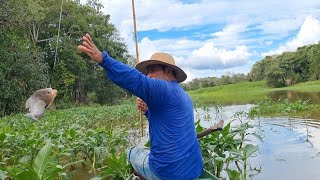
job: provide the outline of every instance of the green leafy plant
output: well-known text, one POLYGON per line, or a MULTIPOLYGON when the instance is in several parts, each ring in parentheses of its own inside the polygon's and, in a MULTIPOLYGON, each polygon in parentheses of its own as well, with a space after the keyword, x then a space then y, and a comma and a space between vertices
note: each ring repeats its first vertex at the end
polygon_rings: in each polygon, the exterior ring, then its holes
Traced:
POLYGON ((46 143, 44 147, 40 150, 34 160, 34 161, 32 165, 27 164, 23 162, 19 162, 19 165, 11 167, 9 167, 6 169, 8 173, 10 176, 19 180, 47 180, 54 179, 58 176, 60 172, 64 172, 67 166, 81 162, 81 161, 70 163, 63 166, 62 166, 54 162, 52 158, 52 153, 53 145, 50 139, 46 142, 46 143))
MULTIPOLYGON (((244 117, 247 114, 243 112, 237 112, 234 116, 240 124, 235 126, 231 128, 231 122, 226 125, 221 132, 217 131, 211 134, 200 139, 200 141, 205 167, 208 170, 217 177, 221 177, 221 173, 224 171, 227 173, 230 179, 247 179, 247 166, 248 168, 247 160, 255 154, 258 150, 258 147, 249 143, 250 142, 249 137, 250 136, 257 138, 262 141, 262 139, 257 133, 248 131, 256 126, 250 125, 250 121, 246 121, 244 117)), ((197 132, 204 130, 197 121, 196 126, 197 132)))

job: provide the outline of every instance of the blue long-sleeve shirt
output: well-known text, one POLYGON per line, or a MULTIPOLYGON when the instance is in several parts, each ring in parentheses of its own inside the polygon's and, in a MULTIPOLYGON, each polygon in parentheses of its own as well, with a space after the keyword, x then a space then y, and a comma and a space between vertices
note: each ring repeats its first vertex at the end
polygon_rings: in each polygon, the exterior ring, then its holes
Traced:
POLYGON ((109 78, 116 84, 125 89, 131 92, 146 102, 149 108, 146 114, 148 118, 149 122, 150 148, 149 165, 153 172, 162 179, 186 180, 197 178, 201 174, 203 166, 203 162, 199 143, 198 142, 194 125, 194 118, 192 101, 188 95, 175 80, 170 82, 164 80, 149 78, 137 70, 112 58, 104 50, 103 55, 103 61, 99 65, 105 69, 109 78))

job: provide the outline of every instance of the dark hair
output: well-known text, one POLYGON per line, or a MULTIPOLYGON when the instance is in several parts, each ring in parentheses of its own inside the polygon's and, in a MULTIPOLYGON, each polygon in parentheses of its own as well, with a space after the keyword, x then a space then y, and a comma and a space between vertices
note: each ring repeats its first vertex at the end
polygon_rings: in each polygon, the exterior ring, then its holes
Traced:
MULTIPOLYGON (((148 66, 147 67, 148 70, 148 67, 153 66, 160 66, 164 72, 166 70, 164 69, 171 67, 166 65, 160 64, 153 64, 148 66)), ((173 74, 175 78, 177 78, 177 74, 175 70, 172 68, 172 74, 173 74)))
POLYGON ((169 66, 162 65, 164 70, 166 69, 164 68, 169 68, 170 67, 172 69, 172 73, 175 78, 177 78, 177 76, 176 72, 173 68, 169 66))

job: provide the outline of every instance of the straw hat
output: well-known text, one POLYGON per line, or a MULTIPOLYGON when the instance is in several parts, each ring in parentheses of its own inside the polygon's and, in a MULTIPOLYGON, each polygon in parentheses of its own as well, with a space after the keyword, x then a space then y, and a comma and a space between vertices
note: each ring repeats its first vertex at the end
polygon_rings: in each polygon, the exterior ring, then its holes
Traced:
POLYGON ((154 54, 153 54, 150 59, 150 60, 143 61, 141 62, 136 65, 136 69, 143 73, 143 74, 147 75, 147 68, 149 65, 153 65, 157 64, 164 65, 170 67, 172 67, 176 74, 176 78, 179 83, 184 81, 187 77, 186 73, 180 68, 179 67, 175 65, 175 61, 173 57, 170 55, 166 53, 159 52, 154 54))

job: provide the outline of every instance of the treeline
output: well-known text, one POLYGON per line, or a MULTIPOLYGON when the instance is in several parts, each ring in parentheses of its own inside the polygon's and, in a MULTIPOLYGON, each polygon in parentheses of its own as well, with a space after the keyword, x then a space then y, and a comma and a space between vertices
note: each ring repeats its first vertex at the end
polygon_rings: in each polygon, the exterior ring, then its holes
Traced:
POLYGON ((196 78, 189 82, 185 83, 181 83, 181 85, 184 89, 188 91, 190 90, 194 90, 202 88, 217 86, 222 85, 239 83, 240 82, 244 82, 248 81, 248 76, 245 74, 239 73, 241 74, 227 73, 226 75, 222 75, 220 78, 216 77, 197 78, 196 78))
POLYGON ((207 87, 210 87, 228 84, 233 84, 241 82, 250 81, 255 81, 266 80, 267 85, 270 87, 281 87, 290 86, 301 82, 319 80, 320 78, 320 43, 317 44, 304 46, 299 48, 294 52, 285 52, 280 55, 268 56, 254 64, 249 74, 234 74, 230 73, 219 78, 215 77, 197 78, 187 83, 183 83, 182 85, 185 90, 194 90, 207 87))
POLYGON ((66 0, 62 1, 52 0, 0 0, 0 39, 1 43, 0 54, 0 116, 23 111, 25 100, 37 89, 49 87, 55 88, 59 91, 56 101, 56 107, 61 108, 68 107, 76 103, 90 103, 111 104, 126 96, 127 92, 123 91, 106 78, 103 70, 89 60, 87 56, 77 50, 77 45, 81 43, 81 38, 86 32, 91 35, 99 49, 107 49, 111 56, 130 64, 134 62, 133 57, 128 54, 127 48, 114 25, 110 23, 110 16, 103 14, 100 10, 102 7, 98 0, 88 0, 86 5, 81 5, 79 0, 66 0), (61 6, 62 4, 61 22, 59 21, 61 6))
POLYGON ((261 80, 265 79, 268 86, 273 87, 281 87, 294 85, 294 84, 307 81, 318 80, 320 79, 320 43, 317 44, 304 46, 299 48, 294 52, 285 52, 280 55, 276 56, 268 56, 259 62, 255 63, 251 71, 248 75, 249 80, 254 81, 261 80))

